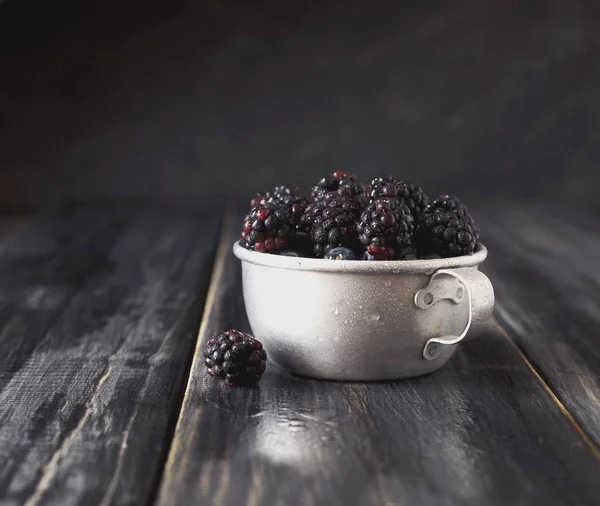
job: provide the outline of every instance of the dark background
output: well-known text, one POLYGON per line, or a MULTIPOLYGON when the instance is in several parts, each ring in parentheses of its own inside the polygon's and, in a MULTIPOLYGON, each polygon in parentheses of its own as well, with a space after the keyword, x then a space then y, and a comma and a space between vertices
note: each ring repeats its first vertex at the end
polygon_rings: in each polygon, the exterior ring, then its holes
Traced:
POLYGON ((280 182, 297 182, 306 187, 335 167, 353 171, 365 178, 387 171, 421 184, 431 193, 454 192, 475 204, 570 200, 596 208, 600 142, 600 2, 590 1, 343 2, 145 1, 5 0, 0 6, 0 211, 28 211, 60 203, 124 199, 193 203, 213 195, 245 196, 280 182))

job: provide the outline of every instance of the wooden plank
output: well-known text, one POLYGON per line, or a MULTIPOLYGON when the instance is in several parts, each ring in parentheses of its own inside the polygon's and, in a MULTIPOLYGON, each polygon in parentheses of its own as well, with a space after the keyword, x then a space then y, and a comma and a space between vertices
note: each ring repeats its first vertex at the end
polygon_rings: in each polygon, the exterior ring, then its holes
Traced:
POLYGON ((75 213, 58 211, 41 216, 28 223, 17 233, 6 237, 0 243, 0 341, 3 351, 0 355, 0 392, 11 379, 13 373, 22 367, 55 319, 62 313, 63 307, 75 295, 85 279, 93 273, 106 268, 108 252, 123 229, 125 218, 115 213, 81 210, 75 213), (26 336, 20 338, 10 336, 26 336))
POLYGON ((493 280, 497 294, 497 317, 589 437, 600 449, 600 342, 597 337, 600 320, 600 270, 597 263, 600 258, 600 228, 597 220, 586 218, 586 213, 573 212, 566 214, 553 209, 528 207, 519 209, 483 212, 478 218, 491 251, 486 268, 493 280))
POLYGON ((257 389, 234 389, 205 375, 201 354, 202 343, 214 332, 229 327, 249 329, 243 308, 239 264, 229 250, 239 228, 235 219, 221 244, 185 397, 158 497, 158 504, 273 505, 421 504, 434 505, 487 505, 514 504, 595 505, 600 492, 600 462, 522 359, 517 349, 497 331, 461 347, 450 363, 435 374, 403 381, 378 383, 342 383, 318 381, 292 376, 271 364, 257 389))
MULTIPOLYGON (((23 291, 46 285, 51 294, 66 294, 58 302, 51 297, 28 297, 15 304, 12 315, 2 329, 3 350, 21 346, 20 342, 34 343, 16 355, 0 356, 3 386, 0 392, 0 498, 8 504, 84 504, 143 504, 152 499, 166 454, 190 362, 212 262, 219 219, 207 221, 194 216, 165 212, 120 213, 120 219, 126 226, 108 243, 86 230, 92 218, 107 232, 115 227, 110 213, 94 212, 76 215, 78 235, 71 244, 31 260, 27 252, 43 242, 36 228, 28 236, 18 235, 0 259, 0 290, 14 296, 13 281, 18 280, 23 291), (24 320, 46 310, 48 305, 61 307, 55 319, 39 321, 31 330, 24 320), (93 270, 87 271, 77 263, 79 257, 93 270), (27 265, 34 265, 34 272, 27 272, 27 265)), ((50 240, 58 234, 46 233, 50 240)))

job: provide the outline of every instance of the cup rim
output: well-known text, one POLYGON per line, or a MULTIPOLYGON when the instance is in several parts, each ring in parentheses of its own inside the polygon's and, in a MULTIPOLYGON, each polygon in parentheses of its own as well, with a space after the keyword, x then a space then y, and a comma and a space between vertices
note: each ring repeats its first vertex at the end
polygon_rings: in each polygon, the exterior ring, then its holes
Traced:
POLYGON ((243 262, 279 269, 318 272, 369 273, 391 273, 395 274, 421 272, 431 272, 441 269, 446 269, 472 267, 479 265, 487 258, 487 249, 481 242, 472 255, 448 258, 425 260, 406 260, 378 261, 350 260, 332 260, 298 257, 289 257, 251 251, 241 246, 240 241, 236 241, 233 246, 233 254, 243 262))

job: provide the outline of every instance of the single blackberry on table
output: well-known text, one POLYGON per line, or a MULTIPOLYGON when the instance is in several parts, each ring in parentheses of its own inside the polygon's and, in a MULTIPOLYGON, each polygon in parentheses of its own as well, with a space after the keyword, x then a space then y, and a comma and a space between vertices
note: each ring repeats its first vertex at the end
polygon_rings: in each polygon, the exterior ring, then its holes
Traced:
POLYGON ((452 212, 459 218, 464 218, 467 224, 471 226, 473 235, 474 234, 476 243, 479 243, 479 230, 475 222, 466 205, 461 200, 454 196, 448 195, 442 195, 437 199, 428 207, 427 212, 452 212))
POLYGON ((348 196, 337 196, 334 191, 322 199, 311 204, 304 215, 305 223, 309 230, 314 252, 317 257, 322 257, 332 249, 341 246, 352 249, 358 245, 358 240, 356 230, 356 222, 360 215, 361 209, 360 204, 348 196))
POLYGON ((402 203, 406 205, 410 210, 414 220, 418 220, 419 218, 427 208, 429 198, 425 192, 419 187, 402 180, 396 180, 393 176, 387 175, 383 175, 373 179, 370 185, 369 199, 374 200, 380 198, 396 198, 402 203))
POLYGON ((325 196, 331 192, 336 192, 338 196, 344 196, 349 197, 358 202, 364 204, 366 201, 365 190, 362 184, 358 182, 355 176, 347 172, 341 171, 337 171, 321 179, 318 184, 313 187, 311 191, 311 199, 314 201, 322 200, 325 196))
POLYGON ((337 247, 332 249, 327 253, 325 254, 324 258, 331 260, 356 260, 355 252, 350 249, 343 247, 337 247))
POLYGON ((466 217, 459 217, 455 212, 439 210, 424 214, 417 225, 415 233, 415 242, 421 258, 427 258, 437 254, 443 257, 454 257, 472 254, 477 244, 476 233, 469 221, 466 217))
POLYGON ((268 204, 255 206, 245 218, 241 235, 241 244, 248 249, 263 253, 274 253, 286 249, 292 237, 294 230, 291 214, 288 207, 281 204, 269 203, 268 204))
POLYGON ((289 207, 294 224, 298 223, 308 204, 308 200, 304 197, 300 195, 300 191, 298 187, 293 185, 280 185, 275 187, 271 192, 259 193, 251 200, 251 206, 263 205, 275 203, 278 203, 289 207))
POLYGON ((414 226, 412 216, 407 206, 394 198, 380 198, 371 201, 361 216, 357 228, 360 242, 365 245, 368 254, 380 260, 393 260, 396 256, 396 251, 404 250, 412 245, 411 238, 414 226))
POLYGON ((203 351, 207 368, 210 375, 220 379, 224 379, 231 385, 237 386, 252 385, 259 381, 266 368, 267 355, 259 341, 253 337, 236 330, 232 329, 216 335, 208 341, 203 351))

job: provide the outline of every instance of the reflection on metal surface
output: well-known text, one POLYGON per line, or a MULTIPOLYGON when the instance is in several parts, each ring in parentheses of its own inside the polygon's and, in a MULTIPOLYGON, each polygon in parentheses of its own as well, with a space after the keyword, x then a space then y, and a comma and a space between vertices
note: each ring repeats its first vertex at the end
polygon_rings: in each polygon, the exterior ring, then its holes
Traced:
POLYGON ((473 318, 472 293, 468 282, 459 274, 452 270, 444 269, 440 269, 432 275, 428 286, 424 289, 419 291, 415 296, 415 305, 421 309, 426 310, 430 308, 439 301, 444 300, 450 300, 456 304, 459 304, 463 298, 463 290, 467 291, 467 321, 464 331, 458 336, 451 335, 432 338, 427 341, 423 351, 423 355, 426 360, 433 360, 440 354, 443 346, 455 345, 463 339, 468 333, 471 327, 473 318), (453 283, 443 282, 441 287, 437 289, 433 287, 435 281, 439 281, 439 277, 445 275, 455 282, 453 283), (462 284, 457 286, 458 282, 462 284))

